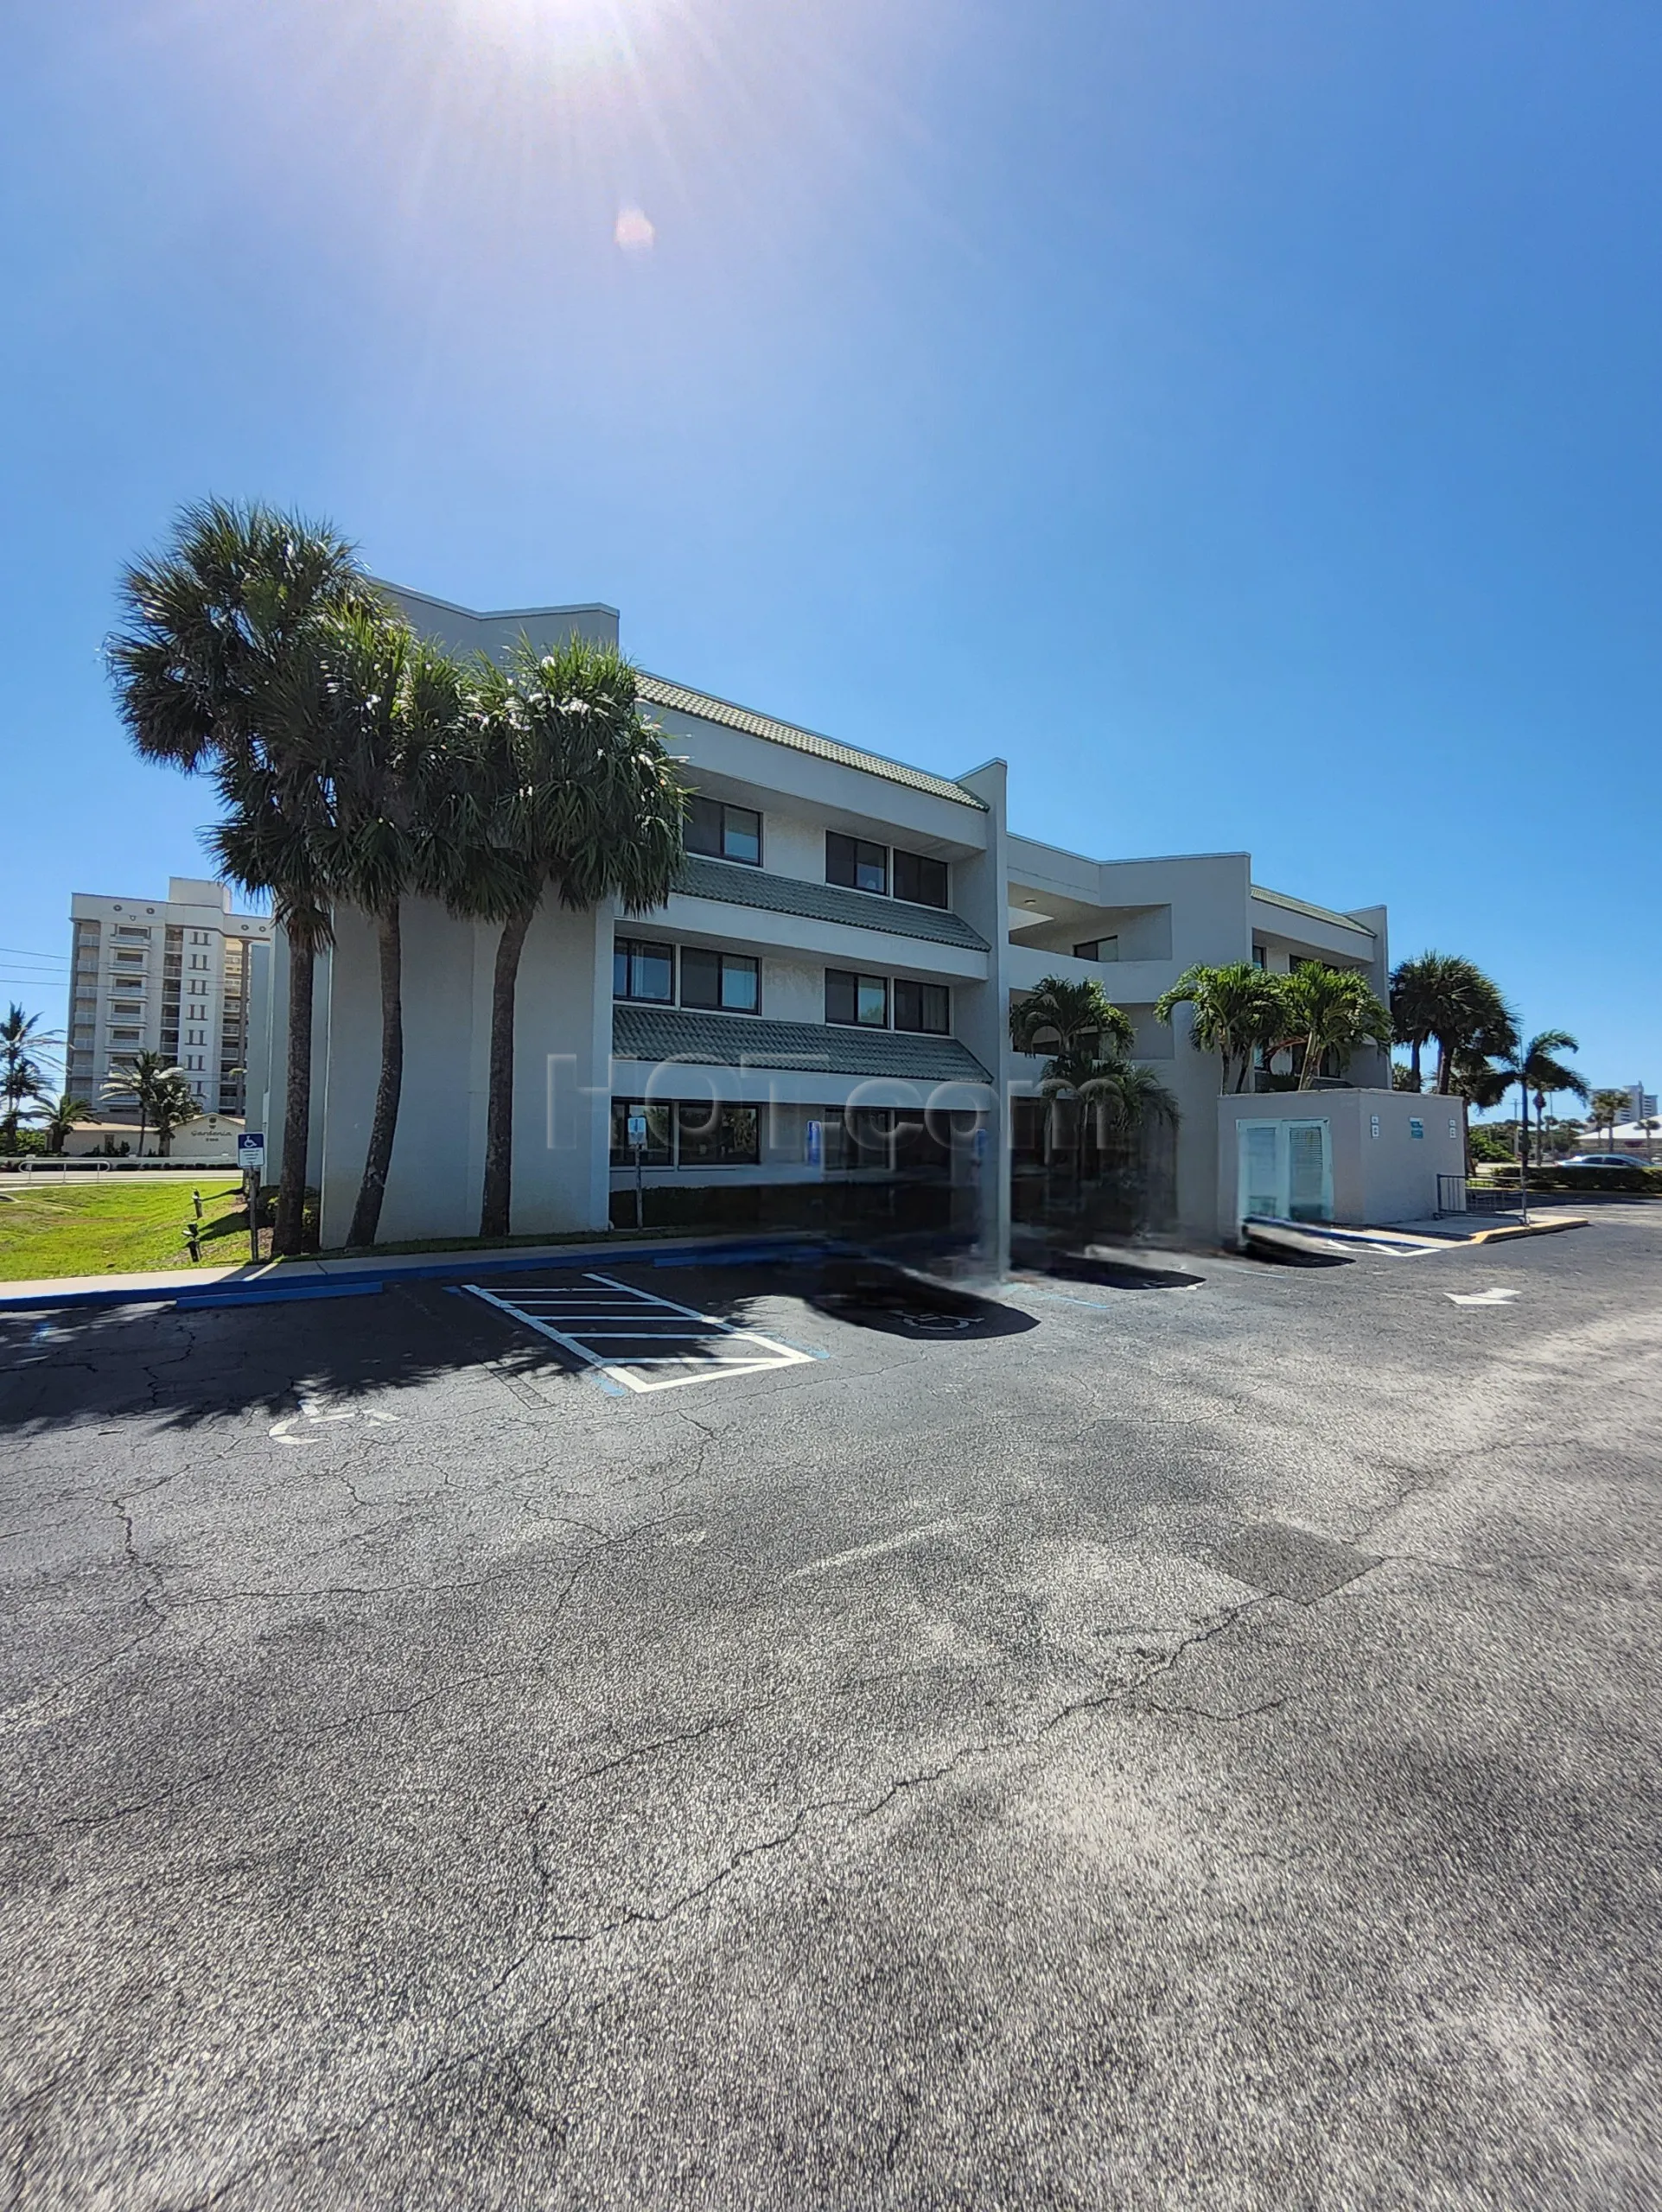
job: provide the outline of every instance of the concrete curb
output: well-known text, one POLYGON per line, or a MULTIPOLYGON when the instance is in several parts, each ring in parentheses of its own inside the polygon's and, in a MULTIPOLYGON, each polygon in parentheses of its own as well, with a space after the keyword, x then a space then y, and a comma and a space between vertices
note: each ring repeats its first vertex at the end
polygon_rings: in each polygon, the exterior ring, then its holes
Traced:
POLYGON ((1481 1245, 1527 1237, 1559 1233, 1565 1230, 1589 1225, 1586 1217, 1569 1217, 1538 1223, 1504 1224, 1487 1230, 1477 1232, 1465 1241, 1474 1245, 1481 1245))
POLYGON ((842 1240, 786 1230, 772 1236, 697 1237, 521 1247, 514 1249, 265 1262, 258 1269, 170 1270, 123 1277, 41 1279, 7 1285, 0 1293, 0 1313, 163 1304, 195 1310, 379 1294, 390 1283, 521 1272, 530 1268, 684 1264, 735 1265, 833 1253, 845 1249, 842 1240))

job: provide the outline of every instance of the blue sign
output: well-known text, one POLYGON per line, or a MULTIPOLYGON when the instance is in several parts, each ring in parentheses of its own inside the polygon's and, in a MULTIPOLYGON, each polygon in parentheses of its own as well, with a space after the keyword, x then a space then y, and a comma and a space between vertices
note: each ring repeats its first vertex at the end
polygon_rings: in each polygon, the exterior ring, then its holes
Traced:
POLYGON ((1425 1133, 1423 1121, 1417 1117, 1410 1117, 1409 1126, 1410 1138, 1414 1140, 1423 1140, 1425 1133))
POLYGON ((265 1146, 263 1133, 239 1134, 237 1141, 238 1165, 245 1172, 261 1169, 264 1165, 265 1146))

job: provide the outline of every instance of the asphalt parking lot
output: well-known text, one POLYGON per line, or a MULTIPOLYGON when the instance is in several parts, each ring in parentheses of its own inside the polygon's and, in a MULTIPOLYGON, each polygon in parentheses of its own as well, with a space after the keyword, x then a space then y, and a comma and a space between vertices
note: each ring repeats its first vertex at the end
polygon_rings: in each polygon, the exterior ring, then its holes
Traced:
POLYGON ((10 2207, 981 2207, 1652 2206, 1662 2202, 1662 1889, 1657 1872, 1662 1231, 1653 1210, 1608 1206, 1584 1230, 1509 1246, 1304 1270, 1205 1259, 1158 1280, 1020 1280, 958 1316, 804 1273, 612 1267, 468 1288, 427 1283, 334 1304, 0 1321, 4 1815, 0 2185, 10 2207))

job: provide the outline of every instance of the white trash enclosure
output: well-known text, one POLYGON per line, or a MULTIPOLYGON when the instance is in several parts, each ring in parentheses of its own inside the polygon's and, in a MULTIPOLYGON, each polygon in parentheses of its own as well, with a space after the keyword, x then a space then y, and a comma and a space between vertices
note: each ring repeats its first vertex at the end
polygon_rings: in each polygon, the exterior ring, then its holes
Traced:
POLYGON ((598 1273, 561 1282, 515 1287, 510 1295, 468 1283, 469 1294, 543 1335, 602 1376, 634 1392, 646 1393, 811 1363, 814 1355, 598 1273))
POLYGON ((1430 1219, 1438 1211, 1438 1176, 1463 1177, 1465 1171, 1465 1108, 1457 1097, 1382 1090, 1334 1090, 1226 1095, 1219 1101, 1219 1236, 1225 1245, 1233 1245, 1248 1215, 1354 1226, 1378 1226, 1430 1219))

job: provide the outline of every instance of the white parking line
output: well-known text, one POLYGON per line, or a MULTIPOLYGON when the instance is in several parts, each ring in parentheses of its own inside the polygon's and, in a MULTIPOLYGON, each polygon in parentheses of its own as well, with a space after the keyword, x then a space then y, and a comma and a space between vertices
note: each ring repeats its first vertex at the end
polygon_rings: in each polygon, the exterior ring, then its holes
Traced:
POLYGON ((522 1287, 511 1298, 470 1283, 468 1291, 557 1344, 602 1376, 641 1394, 812 1362, 812 1354, 602 1274, 588 1274, 576 1284, 522 1287), (633 1344, 643 1348, 633 1352, 608 1349, 633 1344))

